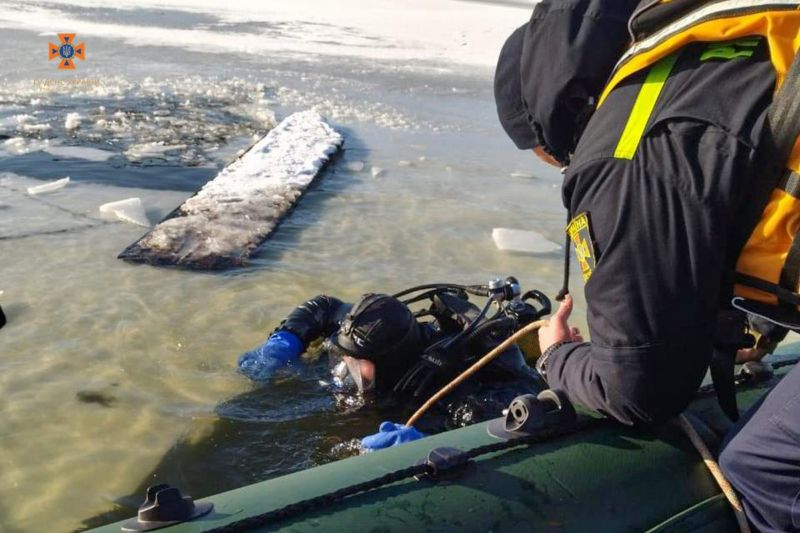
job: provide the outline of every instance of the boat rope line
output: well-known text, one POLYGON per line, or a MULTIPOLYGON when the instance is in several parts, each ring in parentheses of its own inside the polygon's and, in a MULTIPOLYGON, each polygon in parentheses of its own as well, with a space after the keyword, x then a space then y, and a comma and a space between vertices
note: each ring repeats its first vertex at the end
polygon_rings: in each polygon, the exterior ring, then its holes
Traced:
POLYGON ((318 511, 320 507, 332 505, 352 496, 399 482, 414 477, 422 479, 436 477, 439 472, 465 465, 471 460, 484 455, 527 445, 542 443, 590 429, 612 424, 608 418, 581 417, 573 424, 562 427, 545 428, 533 434, 481 446, 462 452, 447 458, 447 464, 443 467, 430 460, 409 467, 394 471, 373 479, 352 485, 318 496, 287 505, 281 508, 239 520, 223 526, 203 531, 205 533, 238 533, 250 531, 256 528, 268 526, 309 511, 318 511))
POLYGON ((680 414, 678 418, 680 426, 702 458, 706 467, 714 478, 722 492, 731 506, 741 533, 750 533, 750 529, 748 521, 743 509, 741 502, 733 488, 725 477, 718 464, 700 435, 697 431, 689 417, 685 414, 680 414))

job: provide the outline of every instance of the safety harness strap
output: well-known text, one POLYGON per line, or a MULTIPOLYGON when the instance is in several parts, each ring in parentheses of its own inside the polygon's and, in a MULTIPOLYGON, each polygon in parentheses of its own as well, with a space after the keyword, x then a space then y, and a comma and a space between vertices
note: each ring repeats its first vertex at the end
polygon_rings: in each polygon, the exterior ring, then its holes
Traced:
POLYGON ((781 179, 778 184, 778 188, 795 198, 800 199, 800 174, 791 170, 787 170, 781 179))
MULTIPOLYGON (((782 162, 788 161, 800 134, 800 54, 797 54, 794 60, 780 91, 770 109, 770 123, 782 162)), ((780 276, 780 285, 791 292, 796 292, 800 278, 800 234, 796 234, 789 251, 780 276)), ((797 187, 797 173, 791 172, 788 179, 794 183, 793 189, 797 187)))
POLYGON ((777 284, 745 274, 736 272, 734 279, 736 283, 750 287, 754 289, 774 295, 782 302, 795 306, 800 306, 800 295, 777 284))
POLYGON ((769 110, 769 123, 776 145, 780 162, 785 165, 789 159, 800 134, 800 54, 796 54, 791 66, 779 91, 772 103, 769 110))

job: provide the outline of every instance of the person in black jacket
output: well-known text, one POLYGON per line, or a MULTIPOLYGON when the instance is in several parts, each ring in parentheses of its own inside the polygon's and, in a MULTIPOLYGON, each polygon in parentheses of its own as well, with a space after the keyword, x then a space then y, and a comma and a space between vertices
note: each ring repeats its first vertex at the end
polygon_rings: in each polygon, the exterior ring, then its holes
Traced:
MULTIPOLYGON (((415 408, 458 374, 513 333, 521 320, 529 322, 548 312, 549 303, 539 310, 517 298, 512 301, 514 314, 490 319, 468 300, 464 290, 433 290, 429 297, 432 305, 415 313, 399 299, 385 294, 366 294, 354 306, 327 295, 316 296, 295 308, 262 345, 240 357, 239 366, 243 373, 254 380, 267 381, 280 366, 293 362, 316 341, 323 340, 322 348, 329 355, 334 389, 393 402, 405 408, 415 408)), ((427 432, 456 427, 498 416, 515 396, 540 392, 545 384, 535 370, 528 366, 520 349, 514 344, 448 397, 436 416, 428 417, 421 428, 427 432)), ((396 427, 397 432, 382 439, 378 448, 407 440, 412 428, 396 427)))
POLYGON ((501 123, 519 148, 530 149, 567 168, 561 193, 584 279, 591 343, 577 342, 567 322, 573 306, 568 295, 539 337, 543 354, 536 363, 550 387, 564 390, 572 400, 633 426, 659 423, 681 412, 695 393, 710 363, 719 313, 730 301, 739 217, 755 179, 755 160, 776 79, 765 41, 754 39, 746 52, 728 58, 706 53, 708 43, 689 44, 673 57, 650 115, 634 117, 645 125, 640 137, 625 147, 623 137, 651 69, 635 74, 615 88, 596 112, 595 101, 628 41, 627 20, 638 2, 588 1, 541 2, 529 23, 508 40, 499 60, 495 91, 501 123))

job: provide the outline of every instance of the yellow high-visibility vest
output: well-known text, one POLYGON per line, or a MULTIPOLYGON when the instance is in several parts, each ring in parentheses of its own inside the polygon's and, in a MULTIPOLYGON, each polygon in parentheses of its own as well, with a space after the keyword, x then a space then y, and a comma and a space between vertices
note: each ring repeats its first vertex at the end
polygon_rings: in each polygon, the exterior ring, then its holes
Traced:
MULTIPOLYGON (((610 93, 626 78, 645 69, 650 69, 616 149, 615 157, 629 159, 633 157, 657 98, 674 62, 677 51, 694 42, 720 43, 719 48, 711 53, 728 54, 746 53, 747 38, 759 36, 767 40, 770 58, 776 74, 776 91, 780 88, 800 47, 800 0, 729 0, 697 2, 679 18, 634 41, 617 64, 609 81, 598 101, 598 106, 602 105, 610 93), (737 40, 743 48, 726 48, 725 44, 737 40)), ((786 165, 787 173, 771 194, 768 204, 737 260, 736 272, 777 286, 792 243, 800 231, 800 138, 798 138, 786 165)), ((735 285, 734 295, 767 304, 778 304, 775 294, 739 283, 735 285)), ((666 7, 672 0, 662 0, 649 5, 647 9, 666 7)), ((790 289, 797 294, 800 288, 797 279, 790 289)))

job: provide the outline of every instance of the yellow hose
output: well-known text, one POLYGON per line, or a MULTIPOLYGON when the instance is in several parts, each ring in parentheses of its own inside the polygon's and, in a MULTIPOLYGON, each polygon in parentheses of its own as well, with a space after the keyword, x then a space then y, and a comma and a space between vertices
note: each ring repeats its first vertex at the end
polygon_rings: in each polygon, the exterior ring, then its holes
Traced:
POLYGON ((725 477, 706 445, 689 420, 683 413, 678 418, 682 428, 696 449, 700 454, 706 466, 714 478, 733 509, 739 528, 742 533, 750 533, 749 524, 740 501, 734 490, 725 477))
POLYGON ((511 346, 526 335, 536 331, 547 324, 548 320, 540 320, 531 323, 520 329, 489 352, 441 389, 424 403, 408 420, 404 425, 409 426, 414 425, 427 411, 432 406, 478 371, 511 346))

